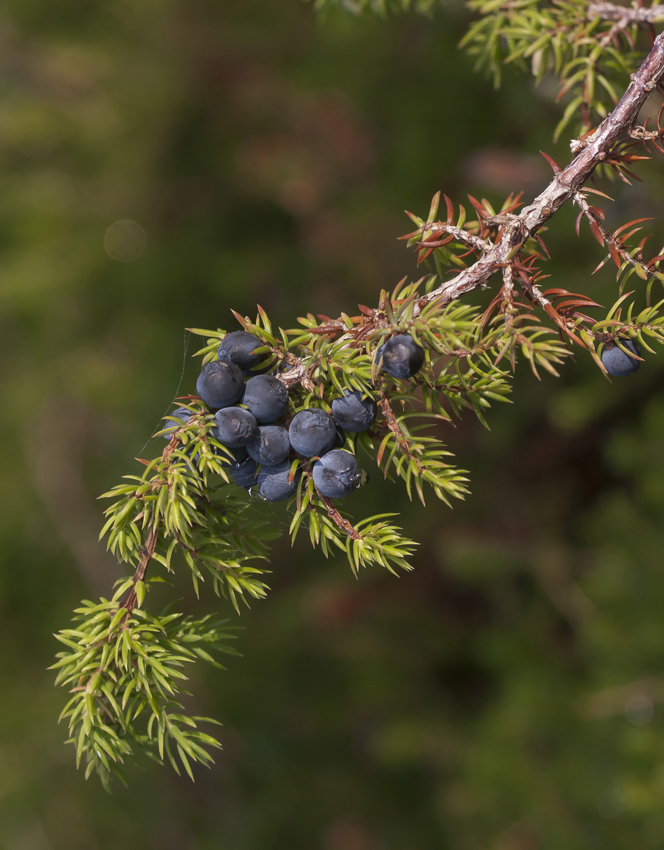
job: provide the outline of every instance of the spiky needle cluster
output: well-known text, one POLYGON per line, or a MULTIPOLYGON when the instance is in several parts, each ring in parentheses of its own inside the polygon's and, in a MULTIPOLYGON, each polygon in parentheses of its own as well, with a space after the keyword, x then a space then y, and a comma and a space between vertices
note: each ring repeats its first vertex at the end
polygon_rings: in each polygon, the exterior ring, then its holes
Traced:
MULTIPOLYGON (((498 79, 503 63, 529 64, 537 79, 557 73, 563 96, 571 97, 556 133, 577 117, 585 133, 570 143, 574 159, 563 170, 546 154, 554 174, 547 188, 528 206, 512 194, 499 209, 470 197, 471 216, 445 196, 445 218, 438 217, 440 195, 436 195, 426 219, 411 215, 417 229, 402 238, 417 249, 419 263, 434 263, 436 273, 381 293, 377 305, 335 319, 307 314, 293 330, 274 329, 262 308, 254 321, 235 314, 242 328, 258 337, 263 360, 257 371, 268 371, 289 389, 288 418, 312 406, 329 411, 334 400, 353 390, 375 401, 380 415, 369 431, 345 434, 345 450, 377 466, 387 478, 400 478, 423 502, 427 486, 443 502, 466 495, 467 475, 455 467, 439 435, 441 425, 468 408, 486 425, 485 414, 493 401, 506 401, 519 353, 538 377, 541 368, 553 374, 575 346, 589 351, 602 371, 601 351, 636 340, 649 352, 651 342, 664 342, 663 302, 651 305, 652 285, 664 281, 664 248, 647 260, 641 218, 608 232, 595 197, 611 199, 596 183, 608 171, 628 182, 639 159, 637 146, 664 154, 662 108, 654 128, 637 123, 640 108, 664 76, 664 35, 655 37, 653 25, 664 18, 664 7, 615 6, 610 3, 470 0, 480 17, 464 41, 498 79), (587 314, 600 306, 586 295, 545 287, 542 265, 548 254, 540 231, 569 200, 578 206, 577 234, 584 219, 607 256, 616 265, 620 297, 601 320, 587 314), (410 380, 396 380, 380 369, 378 348, 396 334, 408 334, 426 353, 424 367, 410 380), (485 310, 458 301, 473 290, 487 288, 496 277, 500 285, 485 310), (641 310, 623 289, 634 276, 645 283, 641 310), (652 46, 640 65, 639 39, 649 38, 652 46)), ((233 605, 264 597, 268 543, 276 534, 273 521, 228 477, 233 454, 215 438, 215 416, 196 395, 181 399, 190 415, 181 425, 169 424, 159 435, 169 437, 166 449, 105 496, 113 500, 102 532, 110 549, 134 574, 119 580, 112 598, 84 602, 75 612, 74 625, 56 636, 64 646, 56 664, 57 681, 72 694, 62 713, 78 758, 107 785, 128 760, 143 754, 191 774, 193 761, 209 765, 218 741, 199 726, 214 721, 188 713, 183 706, 185 671, 199 658, 220 666, 213 653, 233 653, 227 622, 187 617, 167 609, 156 616, 145 611, 146 592, 167 573, 185 567, 197 589, 206 581, 233 605)), ((376 564, 393 571, 407 568, 415 546, 386 514, 355 522, 316 488, 306 459, 290 507, 292 540, 302 529, 324 554, 344 551, 354 572, 376 564)), ((226 331, 193 330, 207 339, 200 353, 203 364, 213 360, 226 331)), ((353 11, 387 9, 384 0, 343 1, 353 11)), ((434 0, 395 1, 395 7, 429 11, 434 0)), ((320 8, 337 0, 316 0, 320 8)))

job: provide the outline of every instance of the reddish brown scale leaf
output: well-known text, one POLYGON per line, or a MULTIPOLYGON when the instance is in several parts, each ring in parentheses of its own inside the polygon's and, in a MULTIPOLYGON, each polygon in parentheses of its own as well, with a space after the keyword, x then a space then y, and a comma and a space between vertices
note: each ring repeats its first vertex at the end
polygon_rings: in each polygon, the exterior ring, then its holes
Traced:
POLYGON ((603 221, 605 219, 605 215, 603 211, 598 207, 594 206, 590 206, 587 211, 591 213, 603 221))
POLYGON ((629 180, 625 177, 620 169, 612 162, 608 162, 609 165, 618 177, 623 182, 628 185, 632 185, 629 180))
POLYGON ((619 270, 622 264, 622 260, 619 255, 615 247, 610 243, 609 248, 610 255, 619 270))
POLYGON ((470 195, 468 195, 469 200, 471 204, 474 208, 482 220, 486 219, 488 213, 487 211, 477 199, 470 195))
POLYGON ((381 445, 377 454, 376 459, 376 464, 380 467, 385 450, 387 446, 387 442, 385 440, 381 445))
POLYGON ((237 320, 241 325, 243 327, 246 329, 247 325, 247 320, 234 310, 231 310, 231 311, 237 320))
POLYGON ((538 234, 533 234, 534 237, 537 242, 542 248, 545 252, 546 256, 550 258, 550 255, 547 248, 545 244, 541 238, 538 234))
POLYGON ((490 320, 493 313, 495 312, 499 305, 503 300, 504 284, 498 293, 490 303, 484 312, 482 318, 480 325, 481 330, 485 330, 484 329, 490 320))
POLYGON ((609 259, 610 257, 608 254, 598 265, 594 270, 592 273, 593 274, 597 273, 606 263, 609 259))
POLYGON ((603 247, 605 243, 604 242, 604 238, 601 232, 599 225, 594 221, 590 221, 590 227, 592 232, 599 244, 603 247))
POLYGON ((521 206, 522 206, 522 202, 523 192, 519 192, 514 198, 510 195, 506 202, 506 206, 503 211, 505 213, 509 213, 513 212, 521 206))
POLYGON ((651 237, 652 234, 648 234, 641 240, 638 246, 637 255, 641 260, 643 256, 643 250, 647 242, 651 237))
POLYGON ((421 228, 417 228, 419 229, 410 233, 397 238, 399 239, 397 240, 405 240, 410 239, 418 235, 422 232, 421 228))
POLYGON ((310 329, 309 332, 313 334, 323 335, 330 336, 337 336, 343 332, 341 328, 337 327, 331 327, 326 325, 322 325, 315 328, 310 329))
POLYGON ((585 299, 570 299, 556 304, 556 308, 560 313, 567 311, 571 308, 583 307, 587 308, 600 307, 602 306, 594 302, 591 302, 585 299))
POLYGON ((586 347, 585 343, 575 334, 568 328, 566 323, 551 304, 546 304, 544 307, 545 312, 551 317, 566 335, 581 347, 585 349, 586 347))
POLYGON ((583 294, 570 292, 565 295, 557 295, 549 299, 555 302, 559 299, 570 301, 571 300, 588 305, 590 305, 594 303, 590 297, 583 294))
POLYGON ((375 310, 364 305, 360 304, 359 306, 358 304, 358 309, 365 315, 370 316, 374 316, 375 314, 375 310))
POLYGON ((623 231, 633 226, 641 223, 646 221, 653 220, 652 216, 633 220, 623 225, 613 232, 613 237, 616 238, 623 231))
POLYGON ((557 297, 563 296, 572 295, 568 290, 561 288, 553 288, 546 290, 543 294, 552 301, 557 297))
POLYGON ((450 235, 445 238, 446 239, 434 241, 427 240, 420 243, 420 246, 424 248, 433 248, 442 247, 454 241, 454 235, 450 235))
POLYGON ((530 256, 524 259, 524 265, 528 267, 533 267, 536 263, 536 258, 532 256, 530 256))
POLYGON ((584 211, 582 210, 581 210, 578 215, 576 219, 575 226, 576 233, 578 238, 580 235, 580 224, 582 219, 584 215, 584 211))
POLYGON ((561 172, 561 168, 553 158, 541 150, 540 153, 545 159, 552 169, 555 175, 561 172))
POLYGON ((446 195, 444 195, 444 198, 447 210, 447 224, 452 224, 454 217, 454 207, 450 198, 446 195))
POLYGON ((639 182, 643 182, 643 180, 639 177, 632 171, 623 165, 622 165, 619 172, 620 178, 629 185, 631 185, 630 181, 624 176, 627 175, 631 178, 639 182))
POLYGON ((641 226, 632 230, 628 233, 620 236, 620 238, 616 240, 622 248, 626 244, 633 235, 642 230, 641 226))
POLYGON ((647 264, 648 269, 652 268, 652 266, 664 260, 664 254, 655 257, 650 260, 647 264))
MULTIPOLYGON (((643 161, 647 161, 651 159, 651 157, 629 153, 624 155, 621 159, 621 162, 630 164, 634 162, 643 161)), ((636 141, 632 144, 639 144, 639 141, 636 141)))
POLYGON ((607 194, 603 192, 598 189, 593 189, 589 187, 584 187, 583 192, 581 193, 585 194, 586 192, 598 195, 607 199, 611 201, 615 200, 607 194))

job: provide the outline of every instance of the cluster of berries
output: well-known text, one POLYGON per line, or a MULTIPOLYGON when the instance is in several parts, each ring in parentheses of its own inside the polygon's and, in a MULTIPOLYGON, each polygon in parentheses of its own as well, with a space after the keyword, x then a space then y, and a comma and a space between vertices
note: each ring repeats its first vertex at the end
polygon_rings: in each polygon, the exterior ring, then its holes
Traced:
POLYGON ((607 371, 611 376, 620 377, 627 376, 636 372, 640 365, 640 360, 635 359, 641 357, 641 352, 640 347, 635 340, 622 338, 621 337, 620 342, 622 346, 637 357, 633 357, 626 353, 614 343, 604 348, 601 359, 603 364, 607 371))
MULTIPOLYGON (((344 498, 362 483, 362 472, 354 454, 336 447, 344 445, 344 431, 356 433, 368 430, 376 419, 377 405, 372 397, 364 398, 359 391, 346 391, 343 397, 333 400, 331 414, 321 408, 307 408, 296 413, 287 425, 283 424, 288 410, 288 390, 278 379, 268 374, 257 374, 256 370, 263 358, 260 339, 247 332, 238 331, 227 334, 218 348, 218 359, 205 365, 197 380, 197 392, 203 402, 215 411, 216 426, 213 435, 233 456, 229 471, 236 484, 247 489, 257 486, 260 496, 267 501, 283 501, 295 493, 301 469, 291 460, 292 450, 303 458, 316 458, 312 470, 314 484, 321 495, 331 498, 344 498)), ((424 350, 408 335, 396 335, 379 347, 377 357, 380 367, 391 376, 402 379, 412 377, 424 363, 424 350)), ((171 428, 187 422, 192 413, 185 408, 177 408, 165 424, 171 428)))

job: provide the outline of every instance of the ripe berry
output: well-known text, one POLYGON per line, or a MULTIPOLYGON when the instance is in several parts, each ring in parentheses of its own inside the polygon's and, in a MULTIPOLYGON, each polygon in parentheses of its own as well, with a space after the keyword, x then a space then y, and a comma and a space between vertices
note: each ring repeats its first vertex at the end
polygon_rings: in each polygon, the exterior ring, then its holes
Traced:
MULTIPOLYGON (((612 376, 621 377, 635 373, 639 369, 640 361, 622 351, 615 343, 612 347, 605 347, 602 353, 601 360, 608 373, 612 376)), ((627 349, 638 356, 641 356, 641 350, 636 340, 620 338, 620 343, 627 349)))
POLYGON ((258 428, 258 435, 247 446, 248 453, 256 462, 269 466, 275 466, 287 458, 291 447, 287 429, 277 425, 265 425, 258 428))
POLYGON ((293 495, 297 488, 298 479, 300 475, 300 469, 296 470, 293 480, 289 483, 289 477, 291 466, 291 461, 287 459, 277 465, 273 466, 263 466, 258 476, 259 493, 268 501, 274 502, 284 500, 293 495))
POLYGON ((321 494, 330 498, 342 498, 348 496, 361 484, 362 476, 360 468, 355 456, 348 452, 341 450, 333 450, 324 455, 313 466, 313 480, 316 487, 321 494))
MULTIPOLYGON (((171 413, 169 418, 165 422, 163 428, 175 429, 186 424, 193 415, 191 411, 183 407, 179 407, 171 413)), ((171 432, 163 435, 165 439, 170 441, 173 434, 173 429, 171 432)))
POLYGON ((337 424, 345 430, 355 433, 364 431, 371 427, 376 418, 377 412, 377 405, 373 398, 363 399, 360 391, 356 390, 351 392, 346 390, 344 397, 336 399, 332 402, 332 414, 337 424))
POLYGON ((244 331, 236 331, 227 335, 221 342, 218 349, 218 359, 234 362, 242 371, 248 370, 260 363, 264 355, 251 353, 257 348, 263 346, 263 343, 254 335, 244 331))
POLYGON ((403 379, 409 378, 415 375, 423 365, 425 356, 424 349, 415 342, 409 334, 398 334, 379 347, 376 359, 377 365, 394 378, 403 379))
POLYGON ((257 462, 252 458, 247 456, 242 460, 237 460, 231 464, 228 470, 236 484, 244 489, 248 490, 256 483, 257 469, 257 462))
POLYGON ((233 363, 221 360, 208 363, 204 367, 197 380, 197 391, 201 399, 211 408, 218 409, 228 407, 239 401, 244 390, 244 382, 241 370, 233 363))
POLYGON ((258 375, 247 380, 242 401, 255 418, 259 425, 266 424, 281 418, 287 409, 288 403, 288 391, 282 383, 270 375, 258 375))
POLYGON ((337 436, 335 420, 330 415, 320 408, 309 408, 296 414, 290 424, 289 431, 289 436, 291 444, 296 451, 306 457, 311 457, 324 454, 332 448, 337 436))
POLYGON ((247 445, 252 439, 258 435, 258 427, 255 417, 247 410, 237 407, 228 407, 216 412, 215 417, 217 424, 214 435, 220 442, 229 448, 237 448, 247 445))

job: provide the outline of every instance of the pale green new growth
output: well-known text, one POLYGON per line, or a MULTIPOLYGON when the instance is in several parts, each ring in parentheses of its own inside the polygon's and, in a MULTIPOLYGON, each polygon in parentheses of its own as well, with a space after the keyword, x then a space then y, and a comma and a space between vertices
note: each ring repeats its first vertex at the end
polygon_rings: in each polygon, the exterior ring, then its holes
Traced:
POLYGON ((162 763, 166 757, 178 773, 178 759, 192 779, 190 760, 208 764, 213 761, 207 749, 220 747, 215 739, 198 728, 199 722, 216 723, 211 718, 185 716, 179 697, 188 693, 182 686, 186 681, 185 666, 200 658, 221 667, 209 652, 233 653, 225 643, 233 637, 224 627, 225 621, 212 622, 208 616, 198 620, 166 612, 155 618, 137 607, 131 614, 119 603, 131 584, 131 580, 121 584, 113 598, 95 603, 86 600, 76 611, 75 627, 63 630, 57 637, 68 649, 58 654, 56 683, 69 687, 73 695, 60 716, 69 723, 69 742, 75 745, 77 764, 86 760, 86 777, 95 770, 106 787, 113 773, 124 780, 121 764, 137 750, 162 763))

